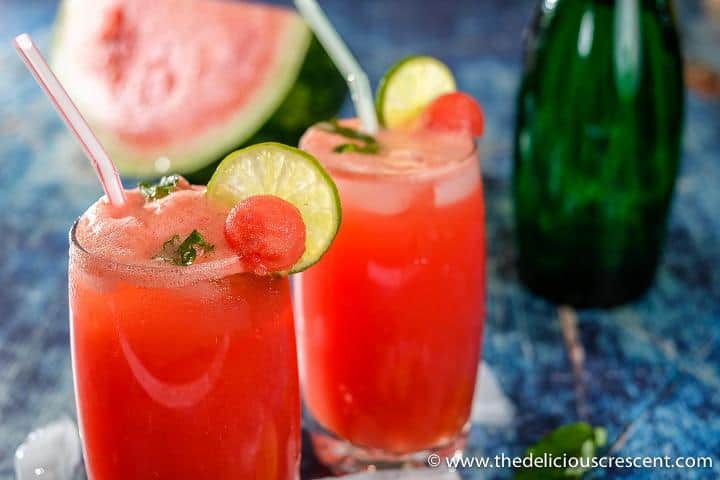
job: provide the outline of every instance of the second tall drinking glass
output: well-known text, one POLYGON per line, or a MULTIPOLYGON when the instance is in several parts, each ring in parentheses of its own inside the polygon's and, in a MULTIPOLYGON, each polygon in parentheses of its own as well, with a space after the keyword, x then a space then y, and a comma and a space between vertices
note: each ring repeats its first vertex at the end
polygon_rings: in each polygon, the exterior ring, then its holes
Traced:
POLYGON ((319 457, 338 472, 416 460, 423 463, 431 451, 452 453, 464 445, 480 352, 484 317, 484 210, 478 158, 471 136, 383 129, 376 137, 381 147, 380 154, 337 153, 337 146, 347 140, 318 125, 305 134, 300 146, 318 158, 330 172, 340 189, 344 219, 335 242, 321 262, 300 277, 294 288, 299 325, 300 371, 306 405, 317 426, 311 435, 319 457))

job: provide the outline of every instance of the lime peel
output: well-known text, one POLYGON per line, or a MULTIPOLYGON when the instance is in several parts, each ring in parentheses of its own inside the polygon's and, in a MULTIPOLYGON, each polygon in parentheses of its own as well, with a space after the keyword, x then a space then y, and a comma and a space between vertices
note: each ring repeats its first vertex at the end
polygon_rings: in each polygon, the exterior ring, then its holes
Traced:
POLYGON ((434 57, 426 56, 411 56, 400 61, 387 72, 381 81, 376 98, 376 107, 381 125, 390 128, 406 125, 419 116, 434 99, 444 94, 456 91, 456 84, 451 70, 442 62, 434 57))
POLYGON ((318 161, 313 156, 299 149, 275 142, 267 142, 254 145, 231 153, 220 163, 208 184, 206 195, 231 207, 251 196, 260 195, 274 195, 293 204, 300 212, 306 227, 305 251, 300 259, 291 269, 291 273, 302 271, 318 261, 327 250, 335 237, 341 223, 341 210, 339 194, 336 185, 318 161))

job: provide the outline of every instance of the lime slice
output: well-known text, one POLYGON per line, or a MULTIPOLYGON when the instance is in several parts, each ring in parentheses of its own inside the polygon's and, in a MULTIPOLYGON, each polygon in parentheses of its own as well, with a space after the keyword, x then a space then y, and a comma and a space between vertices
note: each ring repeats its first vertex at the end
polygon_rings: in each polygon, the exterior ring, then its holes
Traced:
POLYGON ((306 240, 305 251, 298 263, 291 269, 291 273, 302 271, 319 260, 329 247, 338 231, 341 219, 340 200, 336 186, 328 174, 316 159, 304 151, 280 143, 268 142, 251 146, 231 153, 220 163, 207 186, 207 195, 224 203, 231 207, 251 196, 267 194, 279 197, 291 203, 300 210, 306 227, 306 240))
POLYGON ((376 107, 380 123, 385 126, 391 128, 406 124, 421 114, 430 102, 441 95, 456 91, 456 84, 451 71, 444 63, 434 57, 424 56, 411 56, 399 62, 386 73, 379 86, 376 101, 376 107))

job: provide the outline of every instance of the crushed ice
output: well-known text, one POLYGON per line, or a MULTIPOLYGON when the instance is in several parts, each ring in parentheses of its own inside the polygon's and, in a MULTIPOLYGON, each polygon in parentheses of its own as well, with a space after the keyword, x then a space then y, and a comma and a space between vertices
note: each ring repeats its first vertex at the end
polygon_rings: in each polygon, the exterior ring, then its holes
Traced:
POLYGON ((16 480, 31 480, 35 479, 48 480, 71 480, 80 461, 81 453, 80 441, 75 423, 69 418, 65 417, 31 432, 26 439, 17 449, 15 453, 15 466, 16 480))
POLYGON ((485 425, 489 426, 500 427, 509 425, 515 417, 515 408, 511 400, 504 394, 496 377, 492 371, 486 363, 482 362, 476 383, 471 419, 473 424, 485 425))

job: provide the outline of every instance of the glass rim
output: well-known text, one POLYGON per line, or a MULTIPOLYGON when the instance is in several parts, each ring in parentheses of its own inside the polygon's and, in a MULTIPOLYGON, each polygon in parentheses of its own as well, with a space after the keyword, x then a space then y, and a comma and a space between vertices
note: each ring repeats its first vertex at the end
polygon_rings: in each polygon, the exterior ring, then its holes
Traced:
MULTIPOLYGON (((401 171, 396 173, 371 170, 369 171, 357 170, 347 167, 347 165, 341 162, 330 165, 325 162, 315 153, 303 148, 303 137, 298 144, 300 149, 314 156, 328 172, 352 178, 361 179, 380 179, 394 181, 405 181, 430 180, 450 174, 457 170, 460 170, 474 159, 479 159, 479 151, 477 139, 472 138, 470 147, 467 151, 460 155, 458 160, 448 162, 444 165, 432 169, 409 171, 401 171)), ((316 128, 316 124, 309 128, 316 128)))
MULTIPOLYGON (((87 250, 80 242, 77 237, 77 228, 82 217, 78 217, 73 223, 68 233, 70 249, 69 256, 71 260, 74 254, 78 256, 82 265, 94 265, 97 271, 109 271, 125 277, 132 278, 147 276, 155 278, 183 278, 182 284, 191 283, 195 280, 222 278, 234 274, 243 273, 239 268, 238 258, 230 257, 197 263, 186 266, 180 266, 161 263, 154 265, 133 264, 116 260, 87 250)), ((178 283, 169 281, 156 283, 178 283)))

